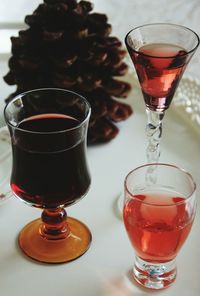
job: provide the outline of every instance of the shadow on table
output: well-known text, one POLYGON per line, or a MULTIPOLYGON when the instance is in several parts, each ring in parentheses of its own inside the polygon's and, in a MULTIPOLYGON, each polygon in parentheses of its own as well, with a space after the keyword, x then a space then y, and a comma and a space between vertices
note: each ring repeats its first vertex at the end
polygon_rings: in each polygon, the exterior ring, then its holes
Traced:
POLYGON ((149 289, 142 288, 134 279, 132 274, 132 270, 129 270, 125 276, 123 277, 110 278, 104 283, 103 292, 99 296, 146 296, 148 292, 148 295, 152 295, 158 291, 152 290, 154 291, 149 291, 149 289))

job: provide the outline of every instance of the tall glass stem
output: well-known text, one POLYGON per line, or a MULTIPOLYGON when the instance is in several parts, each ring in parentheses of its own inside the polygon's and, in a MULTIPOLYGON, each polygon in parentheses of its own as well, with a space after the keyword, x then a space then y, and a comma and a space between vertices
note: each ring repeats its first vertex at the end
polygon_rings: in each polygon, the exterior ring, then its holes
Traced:
MULTIPOLYGON (((157 163, 159 162, 160 154, 160 145, 162 133, 162 124, 163 118, 165 113, 164 112, 153 111, 149 109, 146 109, 147 116, 147 120, 146 133, 148 143, 147 144, 146 154, 147 162, 150 163, 157 163)), ((149 183, 155 183, 156 181, 156 166, 151 166, 147 173, 146 177, 146 181, 149 183)))

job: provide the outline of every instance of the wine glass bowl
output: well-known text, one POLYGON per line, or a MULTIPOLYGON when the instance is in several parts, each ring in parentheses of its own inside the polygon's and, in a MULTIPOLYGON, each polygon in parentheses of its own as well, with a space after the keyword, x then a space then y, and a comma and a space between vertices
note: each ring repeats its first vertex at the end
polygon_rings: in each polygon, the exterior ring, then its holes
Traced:
POLYGON ((170 286, 174 281, 176 277, 176 257, 187 238, 191 229, 195 215, 196 207, 196 185, 191 175, 184 170, 175 166, 167 164, 158 163, 156 164, 149 164, 141 166, 130 172, 127 176, 124 183, 125 189, 123 217, 126 230, 131 243, 135 251, 136 256, 133 271, 133 275, 137 282, 146 287, 152 289, 161 289, 170 286), (147 172, 151 166, 156 166, 156 182, 151 184, 147 182, 146 177, 147 172))
POLYGON ((21 94, 11 100, 7 105, 4 112, 6 122, 10 133, 12 146, 13 160, 11 178, 11 188, 14 194, 20 199, 30 205, 38 208, 43 209, 41 218, 33 221, 24 227, 19 236, 19 244, 22 250, 30 257, 39 261, 51 263, 57 263, 66 262, 75 259, 83 254, 89 247, 91 240, 91 234, 88 228, 81 221, 67 216, 64 208, 73 204, 81 199, 88 191, 91 181, 90 175, 87 163, 86 152, 87 129, 91 110, 89 103, 81 96, 73 92, 60 89, 46 88, 48 89, 38 89, 21 94))

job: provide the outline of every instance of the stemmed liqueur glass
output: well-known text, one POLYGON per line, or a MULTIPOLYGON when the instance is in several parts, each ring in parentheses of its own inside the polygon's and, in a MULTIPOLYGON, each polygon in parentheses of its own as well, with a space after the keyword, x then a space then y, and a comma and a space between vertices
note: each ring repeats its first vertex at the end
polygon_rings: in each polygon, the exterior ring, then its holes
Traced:
POLYGON ((176 257, 187 238, 191 229, 195 215, 196 205, 196 185, 191 175, 182 169, 172 165, 159 163, 155 164, 152 163, 136 168, 128 174, 125 180, 125 191, 123 217, 126 230, 136 254, 133 275, 137 282, 146 287, 152 289, 161 289, 170 286, 174 281, 176 277, 176 257), (156 172, 156 182, 150 184, 146 179, 146 174, 150 167, 155 165, 157 167, 156 172))
POLYGON ((13 157, 12 159, 11 188, 14 194, 23 201, 32 206, 43 210, 41 219, 36 219, 25 226, 22 230, 19 236, 19 244, 24 253, 28 256, 38 261, 50 263, 58 263, 70 261, 79 257, 89 248, 91 241, 91 234, 87 226, 80 221, 72 217, 68 217, 64 208, 70 206, 85 196, 88 191, 91 181, 86 155, 86 142, 88 125, 91 109, 87 100, 78 94, 67 90, 49 88, 47 89, 39 89, 26 92, 12 99, 5 108, 4 113, 5 119, 10 133, 13 157))
MULTIPOLYGON (((161 23, 156 23, 154 24, 149 24, 137 27, 128 32, 125 38, 125 42, 126 46, 135 68, 139 80, 146 107, 147 119, 146 133, 148 141, 146 152, 147 162, 150 163, 159 161, 160 151, 160 143, 162 132, 162 123, 165 112, 169 107, 177 87, 188 64, 199 45, 199 38, 197 34, 187 27, 173 24, 161 23)), ((150 181, 154 181, 154 178, 153 173, 146 176, 149 177, 150 181)), ((152 172, 155 168, 151 168, 152 172)))

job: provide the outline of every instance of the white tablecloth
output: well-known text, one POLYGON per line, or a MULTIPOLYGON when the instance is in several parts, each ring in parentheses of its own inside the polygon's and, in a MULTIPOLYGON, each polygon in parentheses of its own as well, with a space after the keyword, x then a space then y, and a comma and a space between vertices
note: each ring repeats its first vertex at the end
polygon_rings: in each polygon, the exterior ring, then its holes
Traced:
MULTIPOLYGON (((115 140, 105 145, 89 147, 88 156, 92 178, 92 185, 87 197, 68 209, 69 215, 76 217, 85 222, 92 231, 93 239, 91 247, 86 254, 77 260, 68 264, 56 265, 46 265, 31 261, 23 256, 17 246, 16 242, 18 233, 25 224, 40 215, 41 211, 32 208, 13 198, 0 207, 0 295, 5 296, 33 296, 37 295, 50 296, 84 296, 143 296, 148 295, 147 291, 140 288, 130 280, 129 274, 134 260, 134 252, 126 235, 123 224, 116 213, 116 199, 122 188, 124 178, 129 170, 145 162, 146 137, 144 131, 146 123, 145 110, 140 90, 134 85, 133 90, 127 101, 134 106, 134 114, 127 120, 119 124, 120 128, 120 133, 115 140)), ((95 11, 106 13, 113 28, 113 34, 124 40, 124 36, 131 28, 145 23, 156 22, 168 22, 186 25, 200 34, 199 18, 200 14, 200 0, 93 0, 95 11)), ((200 164, 200 139, 190 126, 171 108, 165 117, 162 144, 161 161, 172 163, 183 167, 192 173, 198 185, 200 184, 199 168, 200 164)), ((178 278, 172 287, 163 291, 160 295, 167 296, 177 295, 186 296, 200 296, 200 283, 199 279, 200 269, 200 240, 199 235, 200 215, 199 210, 190 236, 178 257, 178 278)), ((21 26, 25 15, 31 13, 41 1, 37 0, 0 0, 0 27, 7 27, 21 26)), ((199 49, 185 73, 200 79, 199 49)), ((11 88, 4 83, 0 76, 0 88, 1 106, 6 95, 11 94, 11 88)), ((1 74, 6 71, 8 55, 4 52, 1 57, 0 66, 1 74)), ((0 35, 0 49, 4 39, 0 35)))

